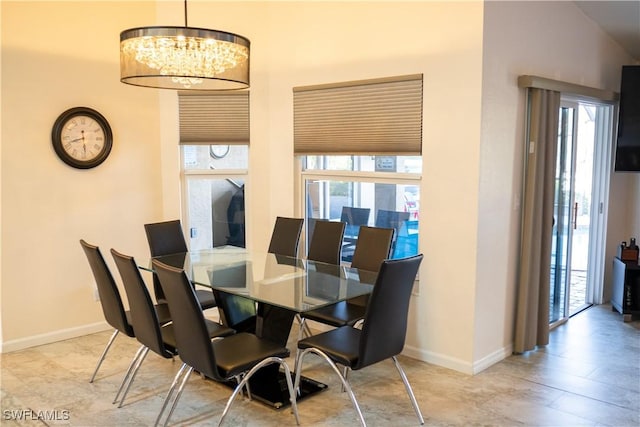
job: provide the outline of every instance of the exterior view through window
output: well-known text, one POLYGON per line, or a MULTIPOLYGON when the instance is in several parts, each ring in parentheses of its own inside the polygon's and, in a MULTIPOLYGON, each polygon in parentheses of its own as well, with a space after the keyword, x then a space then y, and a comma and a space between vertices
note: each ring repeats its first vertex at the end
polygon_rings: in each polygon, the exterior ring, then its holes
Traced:
POLYGON ((186 220, 191 250, 207 249, 215 247, 229 245, 245 247, 245 183, 248 172, 248 145, 182 145, 182 183, 185 211, 183 215, 186 220))
POLYGON ((420 187, 422 160, 420 156, 381 156, 367 155, 363 156, 304 156, 302 173, 305 208, 306 235, 311 236, 309 228, 316 220, 342 221, 347 223, 343 245, 342 262, 350 262, 352 257, 358 230, 361 225, 391 228, 396 229, 391 258, 400 258, 418 254, 420 187))

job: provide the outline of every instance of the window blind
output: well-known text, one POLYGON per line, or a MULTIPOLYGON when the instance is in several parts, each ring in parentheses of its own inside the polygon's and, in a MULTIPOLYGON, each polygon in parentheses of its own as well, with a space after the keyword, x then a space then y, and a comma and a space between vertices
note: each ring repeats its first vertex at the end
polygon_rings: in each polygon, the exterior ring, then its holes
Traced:
POLYGON ((293 88, 294 104, 294 154, 299 155, 326 154, 381 154, 420 155, 422 146, 422 114, 423 74, 384 78, 322 85, 298 87, 293 88))
POLYGON ((179 92, 179 110, 180 144, 199 144, 216 145, 249 144, 249 92, 221 92, 215 93, 179 92))

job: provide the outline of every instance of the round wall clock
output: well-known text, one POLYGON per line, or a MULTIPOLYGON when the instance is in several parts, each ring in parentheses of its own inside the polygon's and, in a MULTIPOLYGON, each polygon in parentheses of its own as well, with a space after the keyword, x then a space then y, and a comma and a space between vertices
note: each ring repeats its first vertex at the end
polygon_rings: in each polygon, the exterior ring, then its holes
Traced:
POLYGON ((52 144, 55 151, 62 161, 75 168, 86 169, 95 167, 104 162, 110 153, 113 141, 112 131, 108 122, 99 112, 87 107, 76 107, 63 112, 56 120, 52 129, 52 144))

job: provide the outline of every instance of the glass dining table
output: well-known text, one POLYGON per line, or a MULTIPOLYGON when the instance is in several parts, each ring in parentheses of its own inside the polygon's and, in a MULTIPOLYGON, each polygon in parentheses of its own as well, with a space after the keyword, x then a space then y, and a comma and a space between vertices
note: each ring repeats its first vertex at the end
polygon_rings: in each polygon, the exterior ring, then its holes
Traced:
MULTIPOLYGON (((286 346, 295 316, 304 316, 305 312, 371 293, 377 273, 357 269, 268 253, 250 251, 244 248, 225 246, 211 249, 169 255, 155 258, 166 264, 183 269, 194 285, 211 288, 216 296, 221 317, 229 327, 246 328, 246 316, 253 314, 249 331, 286 346), (239 314, 233 311, 245 306, 244 316, 238 321, 239 314), (247 301, 253 313, 246 313, 247 301), (237 302, 244 301, 244 305, 237 302)), ((252 396, 275 408, 287 406, 288 396, 283 378, 273 378, 273 374, 281 377, 276 364, 271 366, 277 369, 263 369, 265 374, 254 376, 251 382, 252 396)), ((306 377, 301 384, 299 400, 323 390, 328 386, 306 377)), ((139 266, 142 270, 152 271, 151 260, 140 260, 139 266)))

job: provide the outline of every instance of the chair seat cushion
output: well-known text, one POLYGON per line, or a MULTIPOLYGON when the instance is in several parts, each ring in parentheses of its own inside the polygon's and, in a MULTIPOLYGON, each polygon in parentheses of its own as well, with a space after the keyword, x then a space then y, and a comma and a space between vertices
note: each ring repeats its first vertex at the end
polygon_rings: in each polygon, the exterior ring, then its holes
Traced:
POLYGON ((361 305, 353 304, 347 301, 341 301, 341 302, 303 313, 302 316, 307 319, 337 327, 348 325, 353 325, 359 320, 363 318, 365 313, 366 307, 361 305))
POLYGON ((220 340, 213 341, 212 344, 214 351, 216 362, 221 376, 228 378, 233 377, 241 373, 250 369, 255 365, 264 359, 270 357, 279 357, 283 358, 289 356, 289 351, 287 348, 268 340, 259 338, 255 335, 247 333, 239 333, 220 340))
POLYGON ((303 350, 309 348, 315 348, 320 350, 326 354, 336 363, 346 366, 353 367, 357 365, 361 330, 350 326, 344 326, 326 332, 303 339, 298 342, 298 348, 303 350))
POLYGON ((211 290, 200 289, 196 289, 195 292, 199 302, 203 310, 206 309, 213 308, 217 306, 213 293, 211 290))

